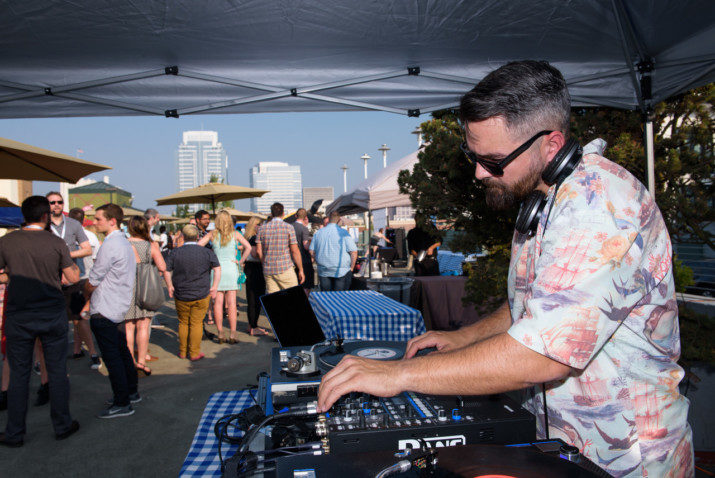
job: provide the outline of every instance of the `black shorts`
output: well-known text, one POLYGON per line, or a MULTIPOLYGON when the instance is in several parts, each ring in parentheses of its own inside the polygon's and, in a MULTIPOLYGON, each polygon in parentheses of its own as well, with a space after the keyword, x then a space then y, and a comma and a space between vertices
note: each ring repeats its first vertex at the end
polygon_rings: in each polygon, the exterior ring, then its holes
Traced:
POLYGON ((84 286, 87 280, 88 279, 82 279, 78 282, 68 286, 63 286, 62 290, 65 300, 67 315, 69 320, 80 320, 79 314, 87 301, 84 296, 84 286))

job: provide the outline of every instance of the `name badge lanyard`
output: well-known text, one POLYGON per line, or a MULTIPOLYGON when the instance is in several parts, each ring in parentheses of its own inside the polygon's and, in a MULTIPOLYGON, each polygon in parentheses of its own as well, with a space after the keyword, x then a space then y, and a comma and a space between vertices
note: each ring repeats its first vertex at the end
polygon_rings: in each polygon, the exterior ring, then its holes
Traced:
POLYGON ((65 238, 66 221, 63 220, 62 226, 61 233, 59 233, 56 231, 54 226, 51 226, 52 233, 64 240, 65 238))

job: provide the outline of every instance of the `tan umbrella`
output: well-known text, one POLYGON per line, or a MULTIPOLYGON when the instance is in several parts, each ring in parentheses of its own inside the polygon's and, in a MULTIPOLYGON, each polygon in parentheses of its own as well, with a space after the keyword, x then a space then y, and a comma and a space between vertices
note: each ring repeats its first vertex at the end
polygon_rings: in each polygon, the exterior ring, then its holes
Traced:
POLYGON ((260 197, 270 191, 238 186, 229 185, 218 183, 209 183, 194 188, 185 190, 156 200, 157 205, 172 205, 202 203, 211 203, 212 211, 216 211, 215 203, 240 199, 244 199, 256 197, 260 197))
POLYGON ((0 197, 0 207, 17 207, 19 206, 15 204, 9 200, 3 197, 0 197))
POLYGON ((220 210, 225 210, 237 221, 247 221, 251 219, 249 218, 256 217, 265 220, 266 216, 257 213, 240 211, 232 208, 223 208, 220 210))
POLYGON ((191 221, 191 218, 180 218, 170 222, 170 224, 180 225, 187 224, 191 221))
POLYGON ((36 180, 43 181, 55 181, 75 183, 80 179, 90 174, 111 168, 107 166, 86 161, 67 155, 40 148, 0 137, 0 162, 2 166, 0 170, 0 179, 36 180))
POLYGON ((145 211, 136 209, 132 207, 128 206, 122 206, 122 209, 124 213, 125 218, 129 216, 143 216, 145 211))

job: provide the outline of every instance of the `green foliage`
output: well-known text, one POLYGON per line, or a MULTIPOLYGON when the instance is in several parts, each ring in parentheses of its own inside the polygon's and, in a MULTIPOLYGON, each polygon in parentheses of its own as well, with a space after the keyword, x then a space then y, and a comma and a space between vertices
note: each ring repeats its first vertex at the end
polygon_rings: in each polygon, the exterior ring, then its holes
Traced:
POLYGON ((447 245, 454 251, 473 252, 510 243, 517 210, 495 211, 486 207, 483 185, 474 177, 474 167, 469 164, 459 148, 462 139, 461 130, 455 115, 449 112, 435 113, 435 118, 420 125, 427 146, 418 154, 418 161, 412 172, 404 170, 399 173, 398 182, 401 192, 409 194, 411 201, 417 212, 446 221, 454 230, 463 232, 447 245))
POLYGON ((189 205, 177 205, 176 207, 175 216, 180 218, 184 218, 189 217, 189 205))
POLYGON ((682 261, 678 260, 677 255, 673 257, 673 272, 676 292, 685 292, 685 288, 695 283, 693 273, 693 271, 690 267, 683 265, 682 261))
POLYGON ((478 311, 481 315, 490 313, 497 309, 507 298, 507 281, 510 256, 510 249, 507 244, 494 247, 489 255, 481 258, 475 263, 470 264, 468 268, 468 277, 465 287, 465 296, 462 301, 466 303, 478 304, 478 311))
MULTIPOLYGON (((710 84, 656 104, 654 109, 653 120, 655 140, 655 168, 656 200, 672 237, 675 241, 704 243, 715 249, 713 233, 709 228, 714 218, 712 203, 715 191, 715 175, 713 157, 713 140, 715 136, 712 107, 715 102, 715 84, 710 84)), ((619 110, 608 108, 575 109, 572 118, 572 134, 584 144, 598 137, 605 139, 609 145, 605 153, 607 158, 625 167, 643 183, 647 185, 644 141, 643 120, 640 112, 619 110)))
MULTIPOLYGON (((216 209, 217 211, 222 208, 234 208, 234 201, 223 201, 216 204, 216 209)), ((211 174, 209 180, 210 183, 219 183, 224 184, 226 179, 219 180, 219 176, 215 174, 211 174)), ((205 209, 211 209, 211 205, 206 205, 205 209)))
POLYGON ((681 360, 687 362, 702 362, 715 363, 715 317, 710 317, 706 315, 697 313, 688 308, 684 303, 679 308, 680 335, 681 343, 681 360))

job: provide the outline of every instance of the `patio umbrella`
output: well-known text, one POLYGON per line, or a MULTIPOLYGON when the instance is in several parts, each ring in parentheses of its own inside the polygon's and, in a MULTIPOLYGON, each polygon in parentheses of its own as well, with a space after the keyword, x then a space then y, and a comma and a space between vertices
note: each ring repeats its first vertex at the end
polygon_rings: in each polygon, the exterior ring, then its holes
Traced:
POLYGON ((232 208, 221 208, 226 211, 237 221, 247 221, 251 219, 249 218, 256 217, 265 220, 267 216, 256 213, 240 211, 232 208))
POLYGON ((5 198, 0 196, 0 207, 17 207, 19 206, 15 204, 9 200, 5 198))
POLYGON ((67 155, 40 148, 0 137, 0 162, 2 166, 0 170, 0 179, 36 180, 43 181, 55 181, 73 183, 90 174, 111 168, 107 166, 86 161, 67 155))
POLYGON ((124 217, 133 216, 143 216, 145 211, 134 208, 130 206, 122 206, 122 209, 124 213, 124 217))
POLYGON ((270 191, 238 186, 229 185, 218 183, 208 183, 197 187, 182 191, 156 200, 157 205, 173 205, 203 203, 210 203, 214 214, 216 210, 215 204, 218 202, 259 197, 270 191))

